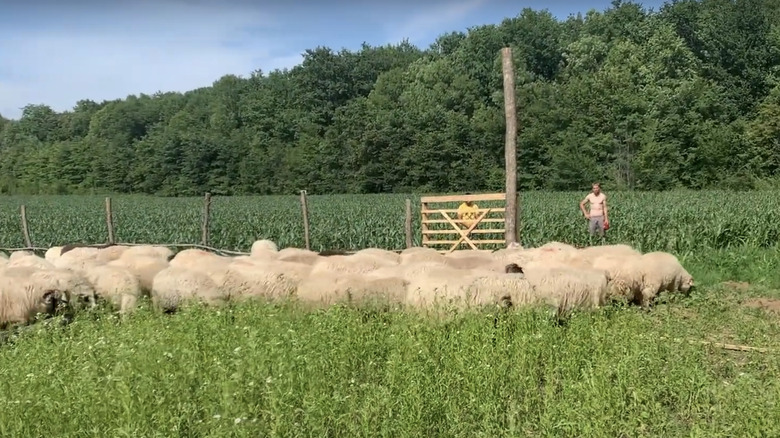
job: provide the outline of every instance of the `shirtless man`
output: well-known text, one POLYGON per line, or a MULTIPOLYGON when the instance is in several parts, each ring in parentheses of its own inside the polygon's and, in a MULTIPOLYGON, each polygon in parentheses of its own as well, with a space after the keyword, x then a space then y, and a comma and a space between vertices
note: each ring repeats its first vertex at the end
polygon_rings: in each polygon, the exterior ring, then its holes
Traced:
POLYGON ((605 194, 601 192, 599 183, 592 184, 592 192, 587 195, 579 204, 580 208, 583 214, 589 221, 589 231, 591 235, 598 233, 599 237, 604 237, 604 224, 609 222, 608 217, 607 199, 605 194), (585 203, 589 203, 589 212, 585 208, 585 203))

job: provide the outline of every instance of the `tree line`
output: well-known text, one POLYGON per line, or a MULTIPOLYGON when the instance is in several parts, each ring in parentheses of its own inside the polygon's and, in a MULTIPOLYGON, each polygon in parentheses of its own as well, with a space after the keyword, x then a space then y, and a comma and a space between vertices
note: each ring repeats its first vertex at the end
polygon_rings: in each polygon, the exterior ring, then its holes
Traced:
POLYGON ((304 188, 311 193, 357 193, 503 190, 504 116, 500 48, 513 47, 518 111, 518 188, 525 190, 581 190, 597 179, 611 189, 652 190, 719 187, 746 188, 774 185, 780 162, 780 3, 775 0, 677 0, 651 12, 634 3, 616 0, 610 8, 558 20, 547 11, 527 9, 499 23, 441 35, 429 48, 421 49, 406 42, 351 51, 319 47, 305 51, 303 63, 289 70, 257 71, 245 78, 228 74, 207 87, 183 93, 167 92, 102 102, 80 100, 72 110, 58 113, 46 105, 27 105, 18 121, 0 118, 0 194, 143 193, 170 196, 203 194, 288 194, 304 188))

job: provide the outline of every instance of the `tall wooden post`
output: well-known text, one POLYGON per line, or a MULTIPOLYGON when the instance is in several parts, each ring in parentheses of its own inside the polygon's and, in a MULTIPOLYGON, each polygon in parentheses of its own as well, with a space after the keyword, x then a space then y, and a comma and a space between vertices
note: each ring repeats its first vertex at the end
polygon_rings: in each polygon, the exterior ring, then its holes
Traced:
POLYGON ((405 203, 406 208, 405 217, 405 228, 406 248, 411 248, 413 244, 412 233, 412 215, 411 200, 406 198, 405 203))
POLYGON ((506 124, 505 145, 506 201, 505 226, 505 239, 507 245, 517 242, 517 216, 518 210, 517 199, 517 153, 516 149, 517 131, 515 92, 515 82, 512 52, 511 47, 506 47, 501 50, 502 60, 503 80, 505 111, 506 124))
POLYGON ((310 229, 308 213, 307 193, 306 190, 300 190, 300 199, 302 211, 304 231, 304 238, 305 247, 308 251, 311 249, 310 242, 310 229))
POLYGON ((202 222, 202 230, 201 246, 208 246, 209 244, 210 219, 211 197, 211 193, 206 193, 204 197, 204 204, 202 222))
POLYGON ((106 196, 105 200, 105 204, 106 220, 108 235, 108 243, 111 245, 115 244, 115 239, 113 221, 113 216, 111 198, 106 196))

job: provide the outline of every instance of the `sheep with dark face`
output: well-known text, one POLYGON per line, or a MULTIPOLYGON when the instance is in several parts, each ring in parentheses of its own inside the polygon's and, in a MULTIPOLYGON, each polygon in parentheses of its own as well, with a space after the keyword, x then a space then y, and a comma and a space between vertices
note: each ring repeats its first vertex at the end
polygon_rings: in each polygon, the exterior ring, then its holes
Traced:
POLYGON ((33 275, 15 275, 13 269, 28 271, 32 268, 11 268, 0 275, 0 328, 4 329, 14 325, 26 325, 32 323, 39 314, 47 317, 52 316, 67 305, 67 294, 58 288, 55 282, 46 281, 33 275))
POLYGON ((519 265, 515 263, 512 263, 505 266, 505 273, 519 274, 523 274, 524 273, 523 269, 519 265))

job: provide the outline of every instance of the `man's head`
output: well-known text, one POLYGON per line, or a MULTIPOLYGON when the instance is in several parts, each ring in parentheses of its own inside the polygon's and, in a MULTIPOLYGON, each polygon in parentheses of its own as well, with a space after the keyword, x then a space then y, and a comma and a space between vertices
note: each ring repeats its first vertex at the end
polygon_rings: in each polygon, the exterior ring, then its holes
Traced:
MULTIPOLYGON (((472 200, 468 200, 464 202, 466 203, 465 204, 470 207, 473 206, 473 202, 472 200)), ((466 192, 465 195, 471 195, 471 192, 466 192)))
POLYGON ((599 182, 596 182, 592 184, 592 192, 596 195, 598 195, 599 194, 601 189, 600 184, 599 182))

